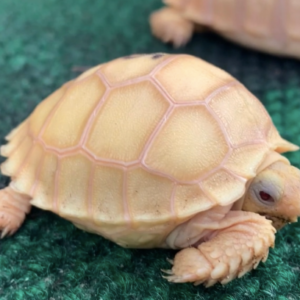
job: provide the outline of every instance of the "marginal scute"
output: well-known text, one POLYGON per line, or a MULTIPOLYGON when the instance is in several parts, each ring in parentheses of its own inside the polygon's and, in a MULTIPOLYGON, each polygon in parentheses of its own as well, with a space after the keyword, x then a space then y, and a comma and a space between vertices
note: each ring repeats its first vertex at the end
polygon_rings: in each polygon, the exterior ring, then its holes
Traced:
POLYGON ((151 146, 145 160, 146 165, 155 170, 169 175, 178 180, 186 182, 196 180, 209 171, 217 167, 221 163, 229 149, 223 134, 216 120, 211 115, 205 106, 200 105, 196 106, 180 107, 175 109, 158 135, 151 146))
POLYGON ((113 61, 107 64, 105 64, 100 68, 102 73, 110 84, 113 85, 123 82, 138 79, 143 76, 149 75, 153 69, 170 56, 171 55, 165 55, 153 60, 151 55, 138 55, 132 59, 128 59, 120 58, 113 61), (142 68, 140 67, 142 64, 142 68))
POLYGON ((264 108, 262 104, 241 85, 236 85, 221 92, 210 101, 209 105, 220 120, 228 135, 229 140, 233 146, 239 146, 244 143, 251 144, 265 141, 268 128, 270 127, 271 121, 270 117, 264 108), (232 107, 236 107, 233 111, 232 107))
POLYGON ((95 168, 92 173, 91 190, 90 208, 92 212, 92 217, 95 223, 102 227, 103 223, 107 226, 106 224, 117 225, 125 225, 126 221, 124 218, 123 189, 124 180, 123 171, 117 168, 98 165, 95 168))
POLYGON ((16 191, 21 192, 19 193, 30 195, 31 189, 33 186, 35 182, 38 168, 40 163, 43 156, 43 150, 40 145, 36 144, 32 146, 32 148, 22 167, 19 172, 18 176, 11 183, 16 191))
POLYGON ((228 205, 234 202, 240 198, 244 194, 245 190, 245 186, 246 180, 239 179, 235 177, 226 171, 221 169, 216 172, 201 182, 201 187, 207 196, 217 203, 223 206, 228 205))
POLYGON ((73 84, 66 92, 62 101, 53 115, 42 136, 45 143, 49 146, 55 147, 59 149, 63 149, 76 146, 84 133, 84 130, 93 111, 104 94, 106 89, 100 78, 96 75, 92 75, 86 80, 73 84))
POLYGON ((289 151, 295 151, 299 150, 299 146, 296 145, 289 142, 281 137, 279 133, 273 124, 272 125, 267 134, 267 140, 271 148, 272 149, 273 149, 279 153, 281 153, 289 151))
POLYGON ((56 189, 55 184, 56 172, 58 164, 58 157, 54 154, 48 153, 44 153, 44 157, 40 163, 37 175, 36 182, 31 191, 31 195, 33 198, 30 203, 42 209, 54 211, 53 206, 54 197, 56 189))
POLYGON ((9 132, 10 133, 6 135, 5 138, 6 141, 12 141, 10 140, 15 139, 15 136, 21 132, 24 128, 24 127, 28 128, 28 124, 27 119, 22 122, 15 128, 9 132))
POLYGON ((14 151, 18 151, 17 150, 21 145, 24 139, 27 137, 28 133, 28 122, 24 123, 23 123, 21 127, 16 128, 16 130, 13 130, 10 135, 10 137, 12 138, 8 139, 8 143, 6 145, 2 145, 0 149, 1 153, 0 153, 2 157, 7 157, 11 156, 14 151))
POLYGON ((204 61, 188 55, 181 55, 172 60, 154 75, 157 80, 170 96, 175 103, 182 103, 200 101, 204 101, 208 95, 217 89, 233 80, 233 79, 228 73, 204 61))
POLYGON ((150 81, 144 81, 133 85, 117 88, 111 91, 102 109, 97 116, 92 127, 86 146, 91 152, 101 158, 117 160, 121 162, 130 162, 138 159, 146 143, 149 139, 152 133, 161 120, 170 105, 150 81))
POLYGON ((2 163, 1 168, 1 173, 4 175, 13 177, 16 176, 20 169, 23 165, 25 163, 26 159, 30 152, 32 148, 32 143, 33 143, 31 138, 29 135, 25 136, 24 134, 24 139, 20 140, 20 144, 18 147, 18 151, 13 151, 7 160, 2 163))
POLYGON ((153 223, 157 224, 166 222, 172 217, 170 201, 173 187, 173 182, 165 178, 151 174, 143 169, 134 169, 128 171, 127 179, 126 196, 130 215, 133 223, 153 223))
POLYGON ((70 218, 68 217, 76 216, 76 218, 84 219, 88 219, 89 216, 88 211, 88 201, 87 201, 89 194, 89 182, 91 175, 92 163, 89 159, 84 156, 80 154, 76 154, 62 158, 58 169, 57 192, 57 199, 55 199, 57 207, 57 213, 62 216, 70 218))
POLYGON ((29 128, 32 135, 36 137, 38 136, 52 110, 54 109, 57 104, 62 98, 70 85, 70 82, 69 84, 65 84, 55 91, 39 104, 37 106, 29 117, 29 128))
POLYGON ((246 179, 252 178, 256 175, 256 171, 259 166, 265 157, 269 150, 268 145, 262 144, 250 145, 252 144, 244 146, 233 149, 229 157, 223 167, 246 179))
POLYGON ((174 199, 174 210, 177 216, 180 216, 180 218, 187 218, 202 211, 210 209, 215 203, 212 199, 208 198, 203 192, 198 184, 192 185, 180 185, 176 186, 175 194, 174 199))
POLYGON ((92 75, 96 73, 97 71, 102 65, 98 65, 89 69, 84 72, 73 81, 76 82, 83 80, 92 75))

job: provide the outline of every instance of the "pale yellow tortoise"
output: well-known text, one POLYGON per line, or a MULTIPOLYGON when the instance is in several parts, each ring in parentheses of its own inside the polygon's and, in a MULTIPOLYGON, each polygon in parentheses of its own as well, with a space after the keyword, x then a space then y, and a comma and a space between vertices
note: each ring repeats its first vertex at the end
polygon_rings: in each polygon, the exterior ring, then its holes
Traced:
POLYGON ((275 230, 290 222, 296 222, 300 212, 300 171, 279 153, 297 150, 298 147, 281 138, 264 106, 240 83, 224 71, 193 56, 184 55, 151 54, 123 57, 90 69, 73 81, 67 83, 39 104, 30 116, 6 137, 8 144, 1 147, 1 154, 9 158, 1 166, 2 173, 11 177, 11 184, 0 192, 0 227, 3 236, 14 233, 20 226, 32 205, 51 211, 71 221, 79 228, 102 236, 124 247, 137 248, 151 248, 156 247, 182 249, 175 257, 173 269, 166 272, 168 281, 204 283, 207 287, 219 282, 224 284, 256 267, 259 262, 267 259, 269 248, 274 246, 275 230))
POLYGON ((164 0, 163 2, 168 6, 153 13, 150 18, 150 22, 153 34, 157 37, 165 42, 171 42, 177 47, 186 44, 190 39, 194 31, 209 29, 217 32, 224 37, 245 46, 274 54, 293 57, 300 58, 300 0, 164 0))

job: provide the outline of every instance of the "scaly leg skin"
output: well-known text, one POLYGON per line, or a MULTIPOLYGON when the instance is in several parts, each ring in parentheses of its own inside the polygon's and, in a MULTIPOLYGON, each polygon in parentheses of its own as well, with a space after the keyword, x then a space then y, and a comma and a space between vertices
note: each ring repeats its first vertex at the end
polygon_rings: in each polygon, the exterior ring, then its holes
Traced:
POLYGON ((243 221, 227 228, 219 230, 213 233, 212 237, 209 241, 202 243, 195 248, 192 247, 181 250, 175 257, 172 270, 163 271, 170 275, 164 277, 171 282, 192 282, 196 285, 203 283, 207 288, 218 282, 225 284, 237 277, 239 278, 252 269, 255 269, 261 261, 265 262, 268 256, 269 248, 274 246, 275 234, 276 230, 271 224, 271 222, 263 217, 250 212, 240 212, 238 213, 251 215, 243 221))
POLYGON ((168 42, 173 43, 174 47, 179 47, 184 45, 190 40, 194 30, 194 25, 191 21, 187 20, 176 10, 172 8, 166 7, 162 9, 155 12, 151 14, 150 19, 150 23, 153 35, 159 39, 166 43, 168 42))
POLYGON ((24 221, 26 214, 30 212, 31 207, 30 202, 30 197, 26 195, 20 194, 16 192, 9 186, 0 191, 0 231, 2 231, 0 238, 4 238, 7 235, 11 235, 15 233, 24 221))

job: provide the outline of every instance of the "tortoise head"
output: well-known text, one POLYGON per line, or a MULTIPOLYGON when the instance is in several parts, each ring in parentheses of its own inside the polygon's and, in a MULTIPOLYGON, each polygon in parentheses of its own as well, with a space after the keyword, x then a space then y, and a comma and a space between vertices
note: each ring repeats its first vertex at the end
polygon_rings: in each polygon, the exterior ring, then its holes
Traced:
POLYGON ((251 183, 245 196, 242 210, 254 212, 265 216, 273 222, 273 226, 277 229, 282 228, 286 223, 295 222, 300 214, 300 170, 282 161, 278 161, 258 173, 251 183))

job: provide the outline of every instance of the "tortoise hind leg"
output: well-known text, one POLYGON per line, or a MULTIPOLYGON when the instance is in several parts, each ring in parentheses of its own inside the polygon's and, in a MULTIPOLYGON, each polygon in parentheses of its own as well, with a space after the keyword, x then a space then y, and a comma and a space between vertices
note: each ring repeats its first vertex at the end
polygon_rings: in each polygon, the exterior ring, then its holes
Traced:
POLYGON ((30 212, 31 207, 30 200, 31 199, 29 196, 15 192, 10 186, 0 190, 0 231, 2 231, 1 238, 5 237, 7 235, 11 235, 15 233, 21 225, 25 219, 25 215, 30 212))

